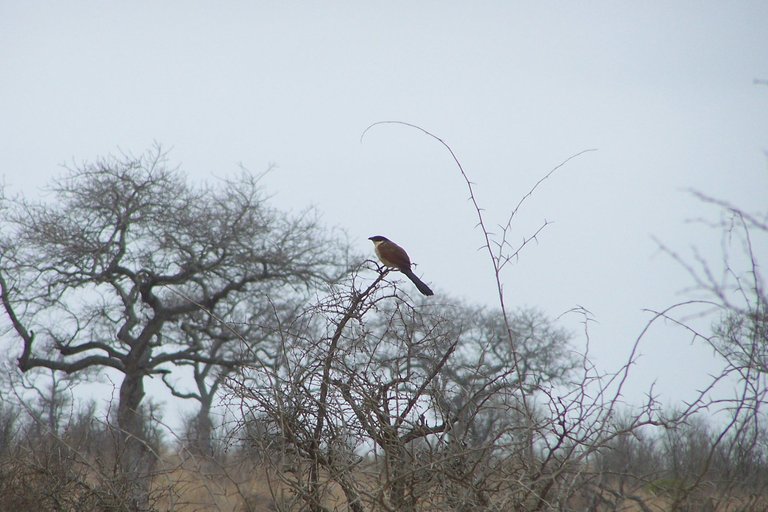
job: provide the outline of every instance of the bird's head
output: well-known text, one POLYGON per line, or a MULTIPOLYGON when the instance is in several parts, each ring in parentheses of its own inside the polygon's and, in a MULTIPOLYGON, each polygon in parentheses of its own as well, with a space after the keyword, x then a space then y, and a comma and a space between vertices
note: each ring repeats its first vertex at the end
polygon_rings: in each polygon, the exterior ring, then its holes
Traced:
POLYGON ((368 238, 375 244, 377 244, 382 242, 389 241, 387 238, 379 235, 375 235, 368 238))

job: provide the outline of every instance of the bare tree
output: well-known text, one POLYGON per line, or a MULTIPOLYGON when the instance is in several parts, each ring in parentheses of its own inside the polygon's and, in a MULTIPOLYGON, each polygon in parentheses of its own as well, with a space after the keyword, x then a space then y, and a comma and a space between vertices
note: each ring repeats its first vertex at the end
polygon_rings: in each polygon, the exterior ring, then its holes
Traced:
POLYGON ((27 408, 27 412, 33 417, 38 428, 52 435, 58 435, 65 415, 75 407, 74 400, 74 390, 82 376, 74 375, 47 368, 39 368, 25 373, 20 371, 16 365, 15 359, 11 358, 0 365, 0 387, 5 390, 7 400, 11 400, 18 403, 27 408))
POLYGON ((147 476, 147 447, 141 410, 145 377, 167 374, 178 364, 196 363, 232 366, 241 361, 228 359, 230 353, 210 354, 179 328, 185 320, 201 311, 216 312, 218 306, 232 296, 248 293, 256 283, 274 283, 276 287, 304 287, 334 277, 345 260, 336 243, 327 239, 310 212, 293 218, 268 207, 258 178, 244 172, 233 180, 223 180, 215 186, 191 186, 180 172, 167 166, 166 156, 158 146, 144 155, 112 157, 76 166, 52 185, 53 201, 31 201, 23 198, 6 201, 0 246, 0 293, 5 314, 21 344, 19 367, 25 371, 39 367, 72 374, 93 368, 110 369, 122 374, 116 413, 124 472, 138 481, 147 476))
POLYGON ((163 380, 173 395, 180 398, 196 400, 200 405, 198 410, 188 423, 188 447, 193 449, 196 455, 215 455, 213 440, 214 425, 211 415, 215 400, 222 386, 237 368, 246 365, 260 364, 269 367, 274 365, 274 360, 279 357, 279 331, 281 323, 291 321, 308 295, 291 289, 282 289, 272 283, 260 283, 246 295, 229 298, 218 305, 216 315, 208 311, 200 311, 181 324, 180 329, 188 343, 201 349, 201 353, 206 354, 209 360, 182 361, 177 365, 188 367, 192 371, 191 388, 189 379, 182 375, 163 374, 163 380), (220 360, 234 361, 238 364, 219 365, 220 360))
POLYGON ((750 213, 732 204, 695 191, 694 197, 718 210, 720 216, 714 221, 698 219, 721 232, 722 261, 713 262, 694 250, 693 256, 685 256, 662 244, 662 248, 684 268, 694 283, 693 289, 703 296, 699 299, 675 305, 663 312, 663 317, 687 330, 695 341, 710 347, 722 363, 721 370, 696 400, 692 401, 683 413, 691 415, 704 411, 718 421, 706 427, 707 435, 690 436, 705 440, 700 444, 683 444, 687 451, 674 451, 671 458, 685 464, 687 471, 672 468, 672 472, 680 487, 674 495, 673 507, 699 506, 703 489, 716 487, 720 495, 706 498, 716 507, 726 508, 734 503, 743 502, 750 493, 759 500, 749 502, 749 507, 765 505, 764 494, 768 488, 768 481, 754 479, 755 474, 742 468, 760 469, 760 461, 752 456, 767 451, 766 426, 768 422, 765 406, 768 402, 768 301, 761 257, 768 242, 768 212, 750 213), (704 331, 689 321, 695 307, 708 314, 717 316, 710 331, 704 331), (736 470, 725 476, 716 470, 719 461, 729 461, 736 470), (753 488, 745 491, 743 484, 753 481, 753 488))
POLYGON ((505 485, 493 476, 508 468, 513 445, 522 444, 526 456, 530 455, 530 436, 520 436, 530 428, 518 396, 520 389, 563 383, 576 362, 568 355, 566 335, 539 313, 525 310, 509 316, 516 342, 527 346, 517 357, 518 367, 528 371, 516 374, 501 312, 468 306, 446 299, 434 305, 427 299, 415 303, 390 283, 392 275, 383 270, 372 282, 357 274, 336 286, 304 314, 281 328, 280 364, 269 368, 258 364, 237 374, 228 385, 241 402, 240 407, 265 426, 254 442, 261 443, 280 485, 291 490, 292 501, 285 502, 286 509, 299 504, 316 511, 328 509, 337 488, 351 510, 422 510, 430 507, 457 510, 490 505, 505 485))
POLYGON ((304 322, 282 328, 281 363, 271 369, 259 365, 238 374, 229 384, 242 409, 265 425, 258 439, 273 448, 271 472, 283 493, 282 509, 334 510, 568 510, 584 506, 583 488, 600 489, 602 484, 593 461, 616 440, 633 435, 645 427, 665 426, 681 418, 665 418, 652 392, 645 403, 618 422, 624 388, 646 330, 634 340, 625 364, 613 372, 598 371, 590 361, 588 350, 590 313, 582 307, 573 309, 585 319, 586 351, 574 360, 563 347, 567 337, 541 315, 508 308, 501 274, 529 242, 536 239, 548 223, 544 223, 517 246, 511 243, 513 220, 525 200, 567 160, 547 173, 520 201, 495 236, 489 229, 470 180, 450 147, 434 135, 415 127, 443 144, 451 153, 467 184, 497 284, 499 310, 486 314, 470 308, 460 315, 455 305, 442 308, 413 300, 400 292, 384 269, 371 281, 361 271, 333 288, 303 316, 304 322))

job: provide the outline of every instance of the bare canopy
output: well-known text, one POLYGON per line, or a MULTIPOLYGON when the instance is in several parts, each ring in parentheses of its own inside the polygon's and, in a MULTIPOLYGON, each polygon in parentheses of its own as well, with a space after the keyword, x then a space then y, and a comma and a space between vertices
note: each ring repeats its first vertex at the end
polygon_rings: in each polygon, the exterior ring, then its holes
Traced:
POLYGON ((145 376, 170 373, 181 364, 198 363, 230 366, 239 364, 232 351, 213 352, 181 326, 185 322, 193 323, 195 314, 216 312, 218 306, 258 288, 258 294, 284 293, 332 278, 344 264, 339 244, 328 240, 310 213, 293 217, 268 207, 258 177, 244 172, 235 178, 204 186, 191 186, 183 174, 170 167, 160 146, 140 156, 122 155, 76 166, 51 185, 51 201, 21 199, 5 201, 0 244, 0 288, 3 309, 19 342, 19 367, 25 371, 39 366, 71 374, 105 366, 123 374, 116 417, 123 442, 136 444, 125 451, 124 467, 134 472, 145 448, 131 439, 143 440, 141 410, 145 376))

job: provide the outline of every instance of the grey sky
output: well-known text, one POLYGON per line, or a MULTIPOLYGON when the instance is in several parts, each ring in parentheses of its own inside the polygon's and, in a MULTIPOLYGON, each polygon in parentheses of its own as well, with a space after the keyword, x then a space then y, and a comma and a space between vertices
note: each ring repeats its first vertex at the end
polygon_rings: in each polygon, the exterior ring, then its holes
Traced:
MULTIPOLYGON (((142 152, 156 140, 172 150, 169 157, 197 180, 235 173, 239 163, 258 173, 274 162, 279 167, 264 180, 279 207, 296 211, 315 204, 328 224, 346 230, 357 250, 372 252, 368 236, 382 233, 405 247, 434 291, 493 305, 493 282, 464 184, 445 149, 415 130, 394 126, 377 127, 360 143, 361 132, 374 121, 401 120, 418 124, 445 139, 461 159, 492 224, 502 222, 522 195, 546 172, 571 155, 587 148, 599 148, 569 163, 533 196, 514 225, 516 239, 532 233, 545 218, 553 223, 504 276, 509 304, 539 306, 553 317, 580 303, 595 314, 591 343, 598 362, 609 369, 618 364, 648 318, 641 308, 661 308, 683 298, 689 280, 671 260, 658 252, 653 235, 683 253, 696 245, 718 260, 719 235, 685 220, 717 213, 686 194, 688 187, 732 201, 749 210, 765 209, 768 189, 764 151, 768 145, 768 87, 752 83, 768 76, 768 2, 255 2, 0 2, 0 172, 10 190, 31 195, 60 172, 60 164, 118 151, 142 152)), ((712 363, 709 353, 691 348, 681 333, 660 328, 649 335, 632 386, 638 394, 654 379, 670 401, 686 397, 712 363)), ((580 345, 577 318, 563 320, 580 345)))

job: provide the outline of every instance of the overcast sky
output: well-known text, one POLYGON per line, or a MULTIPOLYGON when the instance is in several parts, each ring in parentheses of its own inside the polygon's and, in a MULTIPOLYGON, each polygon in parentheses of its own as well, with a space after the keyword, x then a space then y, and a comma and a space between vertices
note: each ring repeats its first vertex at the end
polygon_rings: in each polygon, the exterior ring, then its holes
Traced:
MULTIPOLYGON (((67 164, 121 151, 141 153, 156 141, 171 149, 170 159, 196 180, 226 176, 242 165, 255 172, 278 166, 264 181, 279 208, 298 211, 316 205, 327 224, 345 230, 357 251, 373 252, 368 236, 381 233, 404 246, 435 293, 493 306, 495 298, 493 276, 467 195, 466 186, 446 150, 418 131, 395 125, 377 126, 360 143, 361 132, 374 121, 399 120, 418 124, 449 142, 476 185, 476 193, 491 225, 504 221, 521 196, 549 170, 580 150, 598 148, 570 162, 536 191, 512 227, 514 240, 533 233, 544 219, 552 223, 504 276, 510 305, 539 307, 553 317, 579 304, 593 312, 592 350, 604 370, 617 367, 650 316, 642 308, 661 308, 693 295, 687 275, 658 249, 654 236, 682 254, 697 246, 716 262, 719 256, 719 234, 687 221, 697 217, 717 218, 717 211, 694 200, 686 190, 695 189, 733 202, 750 211, 767 209, 768 88, 753 81, 768 78, 768 2, 492 2, 179 2, 4 2, 0 4, 0 174, 10 191, 34 195, 67 164)), ((640 348, 643 354, 631 385, 637 396, 653 381, 669 402, 686 398, 713 365, 711 353, 690 346, 687 337, 670 328, 653 330, 640 348)), ((584 343, 575 316, 562 324, 573 332, 575 347, 584 343)))

